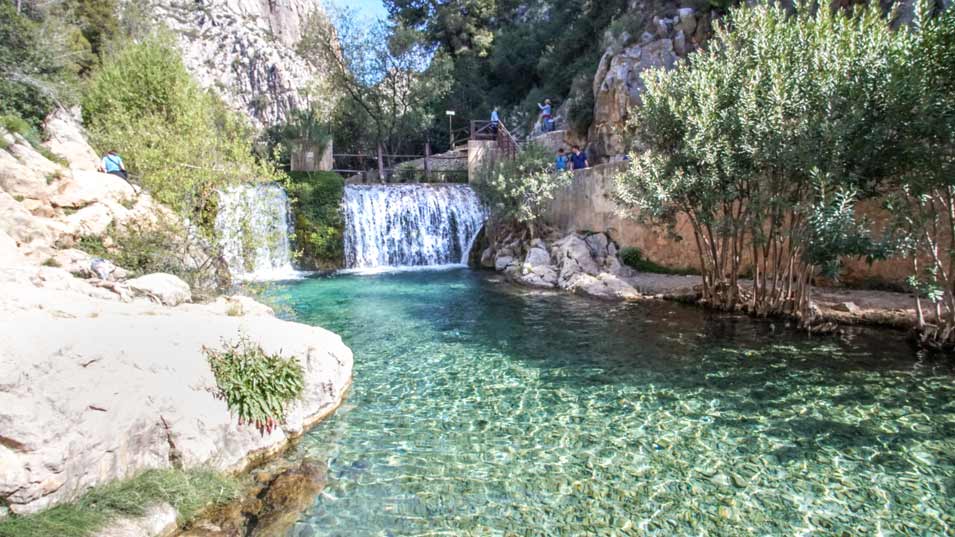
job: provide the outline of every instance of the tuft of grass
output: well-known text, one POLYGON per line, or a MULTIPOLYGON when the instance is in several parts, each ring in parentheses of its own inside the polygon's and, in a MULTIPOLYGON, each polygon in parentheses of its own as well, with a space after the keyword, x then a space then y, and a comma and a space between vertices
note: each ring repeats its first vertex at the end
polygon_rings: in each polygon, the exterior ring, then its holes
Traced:
POLYGON ((660 265, 644 257, 643 253, 637 248, 629 247, 621 250, 620 254, 621 262, 639 272, 679 275, 694 275, 699 274, 698 270, 691 268, 672 268, 660 265))
POLYGON ((42 264, 43 266, 55 268, 60 268, 61 264, 54 258, 47 258, 42 264))
POLYGON ((34 149, 39 153, 45 158, 64 167, 69 167, 69 163, 66 159, 55 153, 46 147, 42 145, 34 145, 34 149))
POLYGON ((199 469, 195 470, 149 470, 129 480, 121 481, 94 488, 75 503, 61 505, 33 515, 9 517, 0 521, 0 537, 89 537, 115 519, 124 516, 142 516, 148 507, 163 502, 171 504, 179 514, 181 525, 189 522, 206 508, 225 504, 239 496, 240 486, 236 480, 212 470, 199 469))

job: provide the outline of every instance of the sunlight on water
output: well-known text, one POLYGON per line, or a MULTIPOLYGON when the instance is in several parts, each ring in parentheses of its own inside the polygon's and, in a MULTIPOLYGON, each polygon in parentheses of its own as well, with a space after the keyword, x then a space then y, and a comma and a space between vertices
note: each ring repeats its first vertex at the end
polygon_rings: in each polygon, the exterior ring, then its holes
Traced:
POLYGON ((915 356, 898 334, 862 333, 843 338, 809 338, 773 324, 708 315, 699 310, 668 303, 618 305, 490 283, 486 274, 460 270, 317 279, 288 284, 272 293, 275 301, 288 307, 290 317, 337 331, 356 353, 355 384, 344 408, 305 437, 296 454, 328 461, 330 482, 290 535, 875 535, 952 535, 955 524, 955 376, 951 362, 915 356))

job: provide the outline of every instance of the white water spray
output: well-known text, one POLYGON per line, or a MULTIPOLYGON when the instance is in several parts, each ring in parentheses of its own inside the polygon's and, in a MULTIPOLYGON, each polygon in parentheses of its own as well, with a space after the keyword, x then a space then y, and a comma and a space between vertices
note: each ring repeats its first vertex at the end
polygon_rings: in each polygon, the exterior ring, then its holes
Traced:
POLYGON ((467 185, 347 185, 344 198, 345 230, 344 242, 346 267, 353 269, 371 269, 387 267, 415 267, 466 264, 470 249, 487 218, 487 211, 474 191, 467 185))
POLYGON ((234 277, 243 280, 268 280, 297 278, 300 274, 291 266, 292 250, 289 237, 291 226, 289 202, 287 194, 281 186, 273 184, 235 186, 220 192, 219 208, 215 225, 219 235, 224 257, 234 277))

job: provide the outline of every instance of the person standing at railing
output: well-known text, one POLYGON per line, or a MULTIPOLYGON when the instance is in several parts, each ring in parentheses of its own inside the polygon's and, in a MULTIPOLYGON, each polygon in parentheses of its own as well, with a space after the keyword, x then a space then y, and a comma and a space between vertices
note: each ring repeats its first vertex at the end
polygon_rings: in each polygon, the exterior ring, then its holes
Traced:
POLYGON ((555 163, 555 165, 557 172, 565 172, 568 168, 568 159, 563 148, 560 148, 558 151, 555 163))
POLYGON ((551 131, 553 127, 552 105, 550 99, 545 99, 544 104, 538 103, 540 111, 541 131, 546 133, 551 131))
POLYGON ((580 147, 575 144, 572 148, 572 153, 570 157, 571 165, 573 170, 584 169, 590 166, 589 164, 587 156, 585 152, 581 151, 580 147))
POLYGON ((491 112, 490 121, 490 126, 491 132, 495 137, 498 131, 498 127, 500 122, 499 114, 499 110, 496 105, 491 112))

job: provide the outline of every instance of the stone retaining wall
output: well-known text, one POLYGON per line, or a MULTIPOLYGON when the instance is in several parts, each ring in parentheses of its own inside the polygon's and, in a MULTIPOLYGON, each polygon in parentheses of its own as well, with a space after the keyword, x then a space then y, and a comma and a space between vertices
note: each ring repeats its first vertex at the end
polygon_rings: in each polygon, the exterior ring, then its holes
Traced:
MULTIPOLYGON (((544 220, 559 229, 562 235, 574 231, 605 232, 622 247, 637 247, 649 260, 670 268, 698 268, 699 260, 691 227, 683 217, 679 219, 672 234, 663 228, 644 225, 633 219, 622 215, 619 207, 612 198, 614 186, 613 176, 625 166, 623 161, 576 171, 574 181, 558 193, 545 213, 544 220)), ((849 285, 876 284, 902 285, 909 273, 909 262, 903 258, 869 264, 862 260, 850 260, 845 265, 842 280, 849 285)), ((886 217, 877 200, 862 203, 859 211, 875 221, 877 230, 886 217)))

